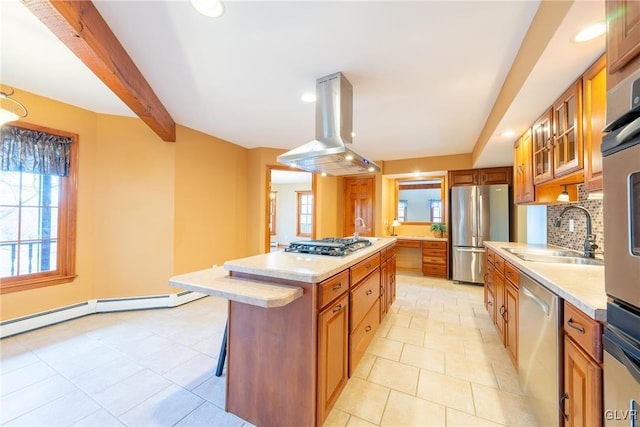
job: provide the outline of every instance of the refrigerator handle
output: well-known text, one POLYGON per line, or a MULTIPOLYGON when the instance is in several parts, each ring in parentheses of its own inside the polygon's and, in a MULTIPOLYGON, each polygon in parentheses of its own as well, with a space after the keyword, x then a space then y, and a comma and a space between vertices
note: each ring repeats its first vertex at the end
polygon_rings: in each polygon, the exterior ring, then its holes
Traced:
POLYGON ((478 197, 479 201, 479 207, 478 220, 479 218, 478 225, 478 234, 480 242, 484 240, 483 237, 482 230, 484 222, 483 217, 483 197, 480 193, 478 197))

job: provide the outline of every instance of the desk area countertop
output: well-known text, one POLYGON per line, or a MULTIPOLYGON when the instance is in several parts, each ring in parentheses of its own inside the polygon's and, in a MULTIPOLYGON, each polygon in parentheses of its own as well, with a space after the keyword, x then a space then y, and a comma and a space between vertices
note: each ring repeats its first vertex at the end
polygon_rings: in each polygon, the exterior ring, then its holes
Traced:
POLYGON ((310 254, 292 253, 281 251, 273 252, 225 262, 224 268, 232 272, 237 272, 272 278, 289 280, 308 283, 318 283, 363 260, 369 256, 396 242, 396 237, 387 237, 385 238, 372 238, 372 245, 346 256, 338 257, 310 254))
POLYGON ((403 240, 408 240, 415 241, 413 240, 424 241, 444 241, 444 242, 448 241, 448 238, 444 237, 440 238, 438 237, 424 236, 394 236, 399 242, 403 240))
POLYGON ((531 245, 509 242, 484 242, 485 246, 493 250, 507 261, 532 278, 559 296, 572 304, 594 320, 606 321, 606 308, 607 298, 604 285, 604 266, 578 265, 525 261, 503 249, 506 248, 528 247, 533 248, 548 247, 537 245, 531 245))

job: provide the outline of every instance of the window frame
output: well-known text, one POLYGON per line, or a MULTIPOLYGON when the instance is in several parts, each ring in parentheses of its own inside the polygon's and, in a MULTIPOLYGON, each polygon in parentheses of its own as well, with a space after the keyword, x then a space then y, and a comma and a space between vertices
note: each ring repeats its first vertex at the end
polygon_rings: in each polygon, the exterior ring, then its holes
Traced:
POLYGON ((70 146, 70 162, 69 175, 65 177, 60 177, 60 184, 58 208, 58 225, 56 270, 0 278, 0 294, 22 291, 73 282, 77 276, 75 272, 76 233, 77 219, 77 189, 79 138, 77 134, 62 131, 28 123, 9 122, 8 124, 15 127, 71 138, 73 142, 70 146))
POLYGON ((313 191, 296 191, 297 196, 296 228, 296 236, 301 237, 312 237, 314 220, 314 205, 315 203, 313 191), (301 233, 301 219, 302 215, 309 216, 311 220, 310 224, 312 228, 309 233, 301 233), (302 202, 303 196, 311 196, 311 213, 305 214, 301 214, 302 208, 302 202))

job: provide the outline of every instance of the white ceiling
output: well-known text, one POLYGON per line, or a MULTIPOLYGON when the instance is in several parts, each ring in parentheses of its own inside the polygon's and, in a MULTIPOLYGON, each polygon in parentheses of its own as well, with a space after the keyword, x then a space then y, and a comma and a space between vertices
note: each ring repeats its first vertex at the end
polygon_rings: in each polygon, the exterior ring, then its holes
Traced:
MULTIPOLYGON (((301 94, 314 91, 316 79, 340 70, 354 86, 354 148, 377 161, 472 152, 538 6, 536 1, 226 1, 226 14, 217 19, 200 16, 187 1, 143 0, 93 2, 176 122, 248 148, 267 147, 290 149, 314 139, 315 106, 301 102, 301 94)), ((133 116, 132 112, 17 0, 0 0, 1 83, 101 113, 133 116)), ((498 136, 507 127, 521 134, 605 49, 604 37, 579 45, 569 41, 582 25, 604 19, 604 1, 577 0, 491 138, 474 167, 512 165, 512 144, 516 138, 498 136)))

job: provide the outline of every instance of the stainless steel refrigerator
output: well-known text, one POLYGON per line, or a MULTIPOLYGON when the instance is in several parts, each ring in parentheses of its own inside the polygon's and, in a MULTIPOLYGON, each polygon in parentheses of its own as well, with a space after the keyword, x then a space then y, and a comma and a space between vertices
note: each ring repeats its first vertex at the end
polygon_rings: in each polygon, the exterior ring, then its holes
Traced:
POLYGON ((484 241, 509 241, 509 186, 505 185, 457 186, 451 189, 451 227, 453 278, 455 282, 484 283, 484 260, 484 241))

